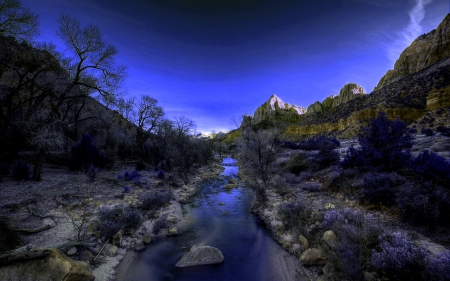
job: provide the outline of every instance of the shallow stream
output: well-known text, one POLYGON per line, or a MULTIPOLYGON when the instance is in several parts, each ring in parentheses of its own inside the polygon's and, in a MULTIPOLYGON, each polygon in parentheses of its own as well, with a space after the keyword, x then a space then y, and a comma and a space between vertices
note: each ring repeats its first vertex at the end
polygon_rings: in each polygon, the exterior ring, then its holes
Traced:
POLYGON ((192 280, 199 281, 206 280, 210 281, 215 280, 231 281, 244 280, 303 280, 299 275, 300 270, 294 257, 290 256, 280 245, 276 243, 257 217, 249 212, 253 198, 253 191, 240 185, 236 189, 226 190, 224 186, 230 177, 237 179, 238 168, 234 159, 226 158, 222 161, 225 168, 223 173, 224 179, 212 181, 203 184, 199 190, 191 199, 191 203, 184 206, 185 216, 190 222, 181 229, 181 235, 160 239, 149 244, 143 252, 138 253, 136 258, 125 273, 122 280, 130 281, 155 280, 192 280), (193 245, 206 245, 220 248, 226 260, 221 264, 179 268, 174 266, 180 259, 193 245))

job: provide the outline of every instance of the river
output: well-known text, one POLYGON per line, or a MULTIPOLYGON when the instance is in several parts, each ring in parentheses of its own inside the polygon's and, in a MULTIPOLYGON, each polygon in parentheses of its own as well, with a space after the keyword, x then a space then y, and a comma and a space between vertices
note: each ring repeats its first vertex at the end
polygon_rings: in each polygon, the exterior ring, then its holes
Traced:
POLYGON ((274 241, 269 232, 255 215, 249 212, 253 198, 252 190, 241 185, 237 188, 229 190, 224 189, 228 177, 237 178, 238 168, 234 159, 226 158, 222 161, 225 168, 223 175, 225 179, 205 182, 191 199, 191 203, 184 206, 185 215, 190 222, 183 227, 179 236, 163 238, 149 244, 143 252, 139 252, 127 271, 122 274, 121 280, 130 281, 155 280, 192 280, 199 281, 206 280, 210 281, 267 280, 304 280, 300 275, 301 270, 295 257, 291 256, 274 241), (180 259, 193 245, 206 245, 220 248, 226 260, 221 264, 180 268, 174 266, 180 259))

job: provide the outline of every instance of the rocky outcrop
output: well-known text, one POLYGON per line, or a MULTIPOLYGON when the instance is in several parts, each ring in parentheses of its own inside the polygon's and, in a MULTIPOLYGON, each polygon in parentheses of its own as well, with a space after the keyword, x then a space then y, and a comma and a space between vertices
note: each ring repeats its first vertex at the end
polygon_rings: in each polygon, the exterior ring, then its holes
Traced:
POLYGON ((355 83, 346 83, 338 95, 333 95, 328 97, 321 103, 318 101, 308 107, 307 113, 314 113, 328 111, 329 109, 337 107, 361 95, 366 95, 365 90, 359 85, 355 83))
POLYGON ((224 259, 222 252, 218 249, 210 246, 201 246, 199 247, 193 246, 188 253, 186 253, 176 265, 178 267, 184 267, 202 265, 222 263, 224 259))
POLYGON ((5 266, 0 267, 0 275, 2 280, 23 280, 43 281, 52 280, 79 281, 92 281, 96 278, 92 273, 87 263, 75 261, 66 256, 60 251, 56 249, 40 249, 36 250, 30 250, 30 256, 36 251, 44 251, 44 255, 38 258, 19 261, 14 262, 5 266))
POLYGON ((273 94, 269 99, 269 100, 256 109, 253 118, 253 122, 256 124, 263 120, 269 120, 271 121, 275 119, 280 121, 284 121, 291 122, 298 120, 300 116, 306 112, 305 108, 283 102, 280 98, 273 94))
POLYGON ((449 107, 450 105, 450 87, 446 87, 446 88, 435 89, 429 92, 427 98, 426 103, 428 111, 429 110, 437 109, 438 108, 449 107))
POLYGON ((313 248, 309 248, 301 254, 300 259, 300 260, 302 264, 307 266, 312 265, 325 265, 327 261, 326 255, 325 254, 321 249, 313 248))
POLYGON ((389 70, 380 80, 374 91, 419 71, 428 67, 439 61, 450 57, 450 14, 447 15, 438 27, 432 31, 419 37, 411 43, 411 45, 402 52, 399 58, 396 62, 393 70, 389 70))

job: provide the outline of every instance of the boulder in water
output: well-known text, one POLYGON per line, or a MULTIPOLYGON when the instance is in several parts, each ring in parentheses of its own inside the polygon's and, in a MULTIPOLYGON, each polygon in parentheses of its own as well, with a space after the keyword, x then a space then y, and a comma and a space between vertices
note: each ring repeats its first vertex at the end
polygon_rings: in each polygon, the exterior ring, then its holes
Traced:
POLYGON ((208 246, 201 246, 199 247, 193 246, 190 251, 191 252, 186 253, 176 265, 178 267, 184 267, 201 265, 214 264, 220 263, 224 261, 223 253, 218 249, 214 247, 208 246))

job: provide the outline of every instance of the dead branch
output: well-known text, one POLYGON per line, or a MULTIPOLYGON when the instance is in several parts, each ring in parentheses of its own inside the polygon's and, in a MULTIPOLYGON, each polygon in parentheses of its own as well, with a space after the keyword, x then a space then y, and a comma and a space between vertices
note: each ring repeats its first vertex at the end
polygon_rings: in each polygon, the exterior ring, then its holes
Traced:
POLYGON ((55 226, 45 225, 39 228, 33 229, 15 229, 14 231, 18 232, 22 232, 28 234, 32 234, 41 232, 49 229, 55 226))

